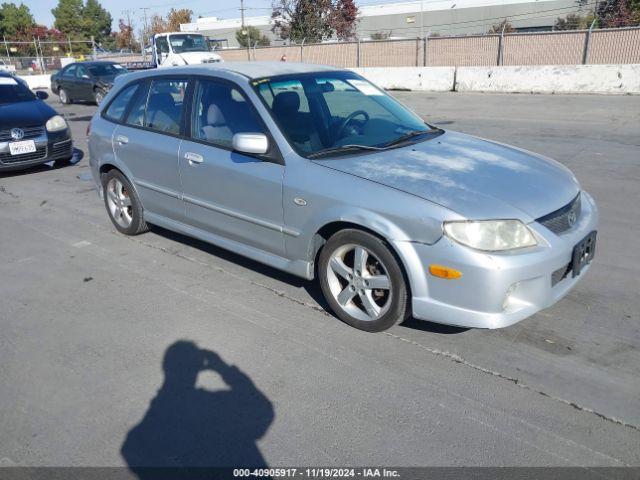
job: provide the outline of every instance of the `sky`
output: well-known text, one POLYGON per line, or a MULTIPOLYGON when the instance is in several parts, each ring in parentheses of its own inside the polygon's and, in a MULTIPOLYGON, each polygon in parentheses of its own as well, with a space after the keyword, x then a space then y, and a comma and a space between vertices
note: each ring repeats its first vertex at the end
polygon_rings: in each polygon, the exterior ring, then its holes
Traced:
MULTIPOLYGON (((172 2, 165 0, 99 0, 103 7, 110 12, 113 18, 112 30, 117 30, 118 22, 120 18, 126 19, 126 10, 130 11, 131 20, 136 31, 143 25, 144 7, 148 8, 147 13, 148 17, 155 13, 165 16, 172 7, 177 9, 184 8, 190 8, 194 13, 194 19, 199 16, 208 17, 213 16, 221 18, 240 18, 240 0, 176 0, 172 2)), ((57 5, 58 0, 1 0, 3 1, 26 4, 33 14, 37 23, 53 27, 54 18, 50 11, 57 5)), ((272 0, 245 0, 246 16, 256 16, 267 15, 271 13, 272 0)), ((400 0, 356 0, 357 5, 363 5, 387 3, 393 3, 400 0)))
MULTIPOLYGON (((136 31, 143 23, 143 17, 144 13, 141 7, 148 7, 147 16, 157 13, 164 16, 172 8, 190 8, 194 13, 194 18, 200 16, 216 16, 222 18, 236 18, 240 16, 239 8, 240 0, 223 1, 219 0, 176 0, 172 2, 165 0, 100 0, 102 6, 110 12, 113 18, 113 29, 117 29, 118 18, 126 18, 126 9, 130 10, 131 19, 136 31)), ((37 23, 52 26, 54 21, 51 11, 57 4, 57 0, 2 0, 26 4, 33 14, 37 23)), ((244 5, 248 9, 245 14, 249 17, 270 14, 271 0, 246 0, 244 5)))

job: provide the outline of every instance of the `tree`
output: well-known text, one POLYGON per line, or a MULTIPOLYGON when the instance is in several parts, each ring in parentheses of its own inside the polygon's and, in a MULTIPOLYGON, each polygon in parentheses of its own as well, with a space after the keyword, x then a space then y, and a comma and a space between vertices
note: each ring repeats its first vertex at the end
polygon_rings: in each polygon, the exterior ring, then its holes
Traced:
POLYGON ((246 26, 244 30, 240 29, 236 30, 235 35, 236 39, 241 47, 245 47, 257 45, 262 46, 269 46, 271 42, 267 36, 263 34, 259 29, 253 26, 246 26))
POLYGON ((388 40, 391 35, 391 31, 386 32, 382 31, 377 31, 379 32, 375 32, 370 35, 371 40, 388 40))
POLYGON ((34 18, 28 7, 21 3, 19 7, 14 3, 3 3, 0 7, 0 35, 3 35, 9 38, 15 37, 17 33, 35 25, 34 18))
POLYGON ((553 28, 555 30, 573 30, 588 29, 596 18, 592 11, 583 16, 579 14, 572 13, 563 18, 557 18, 553 28))
POLYGON ((153 14, 150 19, 148 31, 146 37, 149 38, 153 35, 159 33, 163 33, 168 31, 167 23, 162 16, 157 14, 153 14))
POLYGON ((283 39, 294 41, 320 42, 334 35, 341 39, 352 38, 355 33, 355 24, 357 17, 357 8, 352 0, 274 0, 272 15, 273 26, 271 30, 283 39))
POLYGON ((191 23, 192 19, 193 12, 189 9, 182 9, 176 10, 172 8, 169 13, 167 17, 167 27, 168 31, 180 31, 180 25, 183 24, 191 23))
POLYGON ((55 17, 54 27, 64 33, 72 37, 78 38, 81 37, 86 38, 86 35, 84 31, 85 27, 83 16, 83 10, 84 6, 82 0, 59 0, 58 6, 50 11, 55 17))
POLYGON ((604 28, 613 28, 629 26, 640 25, 640 0, 606 0, 598 4, 596 14, 599 21, 599 25, 604 28))
POLYGON ((353 0, 338 0, 334 3, 330 22, 332 27, 338 39, 343 40, 349 40, 355 38, 356 34, 355 29, 357 20, 358 10, 353 0))
POLYGON ((115 35, 115 45, 117 49, 136 49, 138 43, 134 35, 133 26, 126 23, 124 19, 119 19, 119 26, 118 24, 119 31, 115 35))
POLYGON ((102 41, 111 34, 112 17, 109 12, 102 7, 98 0, 86 0, 86 3, 82 11, 82 15, 84 26, 84 36, 93 36, 96 41, 102 41))
POLYGON ((488 33, 502 33, 504 30, 504 33, 511 33, 516 32, 516 30, 510 22, 505 18, 504 20, 499 23, 492 26, 488 31, 488 33))

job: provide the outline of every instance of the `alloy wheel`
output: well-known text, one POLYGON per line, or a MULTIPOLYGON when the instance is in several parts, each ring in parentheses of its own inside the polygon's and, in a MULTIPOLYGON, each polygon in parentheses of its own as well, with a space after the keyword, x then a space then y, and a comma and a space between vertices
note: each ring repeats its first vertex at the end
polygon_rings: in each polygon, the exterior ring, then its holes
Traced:
POLYGON ((333 252, 327 265, 327 280, 330 291, 337 303, 346 313, 359 320, 366 321, 373 321, 382 317, 390 308, 392 301, 392 289, 391 280, 386 267, 372 252, 362 246, 354 244, 348 244, 340 247, 333 252))
POLYGON ((107 184, 106 187, 107 202, 111 216, 119 226, 126 229, 130 226, 133 220, 133 212, 131 200, 128 192, 126 188, 120 180, 116 178, 111 178, 107 184))

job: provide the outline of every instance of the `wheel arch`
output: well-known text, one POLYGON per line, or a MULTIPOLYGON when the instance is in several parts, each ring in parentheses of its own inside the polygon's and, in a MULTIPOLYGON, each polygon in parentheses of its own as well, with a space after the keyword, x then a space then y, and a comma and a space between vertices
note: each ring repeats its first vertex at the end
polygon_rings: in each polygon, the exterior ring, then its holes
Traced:
POLYGON ((104 176, 112 170, 116 170, 124 176, 132 186, 136 193, 139 199, 140 197, 137 186, 135 182, 127 171, 114 163, 106 162, 99 166, 98 172, 100 181, 100 185, 102 185, 104 176))
POLYGON ((348 229, 360 230, 378 238, 383 241, 397 261, 404 278, 406 287, 410 298, 412 290, 409 272, 402 253, 396 247, 392 241, 387 236, 390 232, 388 229, 383 233, 370 225, 348 220, 336 220, 326 223, 317 230, 313 236, 312 251, 312 257, 314 268, 314 275, 317 279, 318 260, 321 252, 328 239, 337 232, 348 229))

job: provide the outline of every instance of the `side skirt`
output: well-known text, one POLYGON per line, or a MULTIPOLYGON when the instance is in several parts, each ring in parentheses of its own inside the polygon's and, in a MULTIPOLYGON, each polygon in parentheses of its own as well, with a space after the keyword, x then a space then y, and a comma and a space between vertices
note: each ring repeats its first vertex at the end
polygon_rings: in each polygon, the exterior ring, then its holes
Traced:
POLYGON ((145 211, 144 216, 146 221, 150 223, 197 239, 217 246, 241 255, 272 267, 309 280, 314 279, 314 270, 312 262, 300 260, 290 260, 238 242, 205 231, 167 218, 147 211, 145 211))

